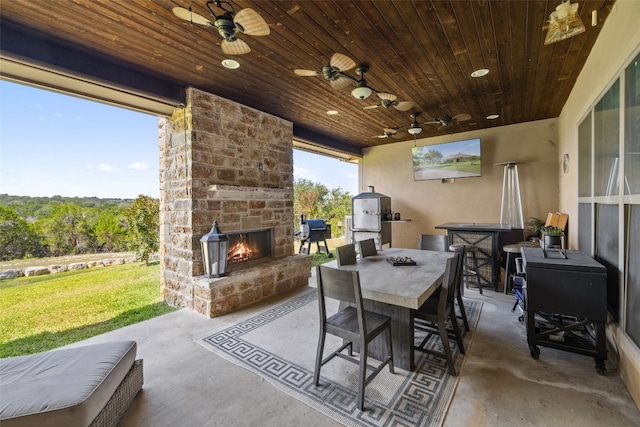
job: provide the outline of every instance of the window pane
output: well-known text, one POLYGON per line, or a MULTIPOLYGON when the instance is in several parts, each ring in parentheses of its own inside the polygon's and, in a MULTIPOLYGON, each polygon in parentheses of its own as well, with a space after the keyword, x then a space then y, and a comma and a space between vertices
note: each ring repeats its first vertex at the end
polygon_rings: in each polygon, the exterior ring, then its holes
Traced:
POLYGON ((625 179, 625 195, 634 194, 640 194, 640 53, 631 63, 627 68, 625 72, 625 179))
POLYGON ((591 196, 591 147, 592 141, 591 128, 592 114, 590 113, 579 126, 578 131, 578 177, 579 181, 578 186, 578 193, 579 197, 587 197, 591 196))
POLYGON ((627 263, 628 268, 627 275, 627 298, 626 321, 626 332, 636 345, 640 347, 640 263, 631 261, 640 259, 640 205, 626 205, 625 217, 627 217, 625 235, 629 236, 627 259, 627 263))
POLYGON ((579 203, 578 208, 578 227, 579 231, 578 240, 578 249, 590 255, 592 254, 591 240, 592 238, 591 226, 592 214, 592 203, 579 203))
POLYGON ((608 309, 615 320, 618 321, 620 317, 620 294, 618 260, 618 250, 619 220, 618 216, 619 208, 619 204, 606 205, 608 204, 598 204, 596 214, 596 238, 595 259, 607 268, 607 297, 608 309))
POLYGON ((594 157, 595 161, 594 180, 594 196, 605 196, 618 195, 619 159, 619 78, 595 106, 594 113, 594 157))

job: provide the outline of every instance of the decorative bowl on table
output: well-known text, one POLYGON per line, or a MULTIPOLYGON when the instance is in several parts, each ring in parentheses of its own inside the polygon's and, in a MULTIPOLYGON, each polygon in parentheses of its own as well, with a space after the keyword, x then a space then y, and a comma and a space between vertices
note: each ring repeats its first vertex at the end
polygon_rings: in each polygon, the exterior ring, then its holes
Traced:
POLYGON ((385 259, 393 266, 403 266, 416 265, 416 261, 415 261, 410 257, 389 257, 385 259))

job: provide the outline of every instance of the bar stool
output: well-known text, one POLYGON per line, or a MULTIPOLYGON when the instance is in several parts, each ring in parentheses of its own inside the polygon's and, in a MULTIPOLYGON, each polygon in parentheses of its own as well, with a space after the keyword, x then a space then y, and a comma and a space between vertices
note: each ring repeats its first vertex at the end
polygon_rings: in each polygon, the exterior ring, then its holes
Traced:
POLYGON ((478 253, 479 249, 476 245, 467 245, 459 243, 450 245, 450 250, 453 251, 456 245, 464 245, 464 259, 463 263, 464 267, 463 272, 463 276, 466 288, 469 289, 469 277, 475 277, 476 282, 480 295, 483 295, 482 288, 482 281, 479 272, 477 253, 478 253))
POLYGON ((524 241, 517 243, 503 246, 503 250, 506 255, 504 289, 504 294, 508 294, 509 290, 513 289, 512 284, 513 269, 515 266, 515 259, 521 255, 521 251, 522 247, 540 247, 539 242, 524 241))

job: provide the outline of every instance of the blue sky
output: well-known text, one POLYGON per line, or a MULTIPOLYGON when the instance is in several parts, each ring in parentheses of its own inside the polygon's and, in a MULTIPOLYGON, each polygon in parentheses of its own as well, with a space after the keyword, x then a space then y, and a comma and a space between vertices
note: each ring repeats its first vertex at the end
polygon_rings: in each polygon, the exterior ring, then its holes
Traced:
MULTIPOLYGON (((0 193, 23 196, 51 196, 115 198, 134 198, 141 194, 159 198, 158 143, 158 118, 154 116, 23 85, 0 80, 0 193)), ((340 187, 353 195, 357 194, 357 165, 294 149, 294 179, 302 178, 321 183, 330 189, 340 187)))

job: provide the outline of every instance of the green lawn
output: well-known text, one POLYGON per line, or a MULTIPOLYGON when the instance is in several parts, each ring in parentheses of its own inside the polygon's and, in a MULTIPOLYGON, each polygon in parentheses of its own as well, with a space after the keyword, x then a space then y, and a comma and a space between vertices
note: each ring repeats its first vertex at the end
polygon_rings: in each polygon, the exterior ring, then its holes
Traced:
MULTIPOLYGON (((174 310, 162 301, 160 293, 160 264, 156 262, 148 266, 138 263, 100 267, 76 271, 5 280, 0 281, 0 358, 37 353, 56 348, 170 312, 174 310)), ((334 257, 330 257, 326 253, 316 254, 317 247, 314 243, 311 248, 312 266, 335 260, 335 247, 343 244, 344 240, 339 238, 326 241, 334 257)), ((0 269, 21 268, 30 265, 62 264, 60 258, 53 261, 34 259, 0 264, 0 269)))
POLYGON ((157 262, 147 266, 142 263, 128 264, 31 277, 25 277, 0 281, 0 358, 35 353, 56 348, 167 313, 174 310, 163 302, 160 295, 160 270, 157 262))

